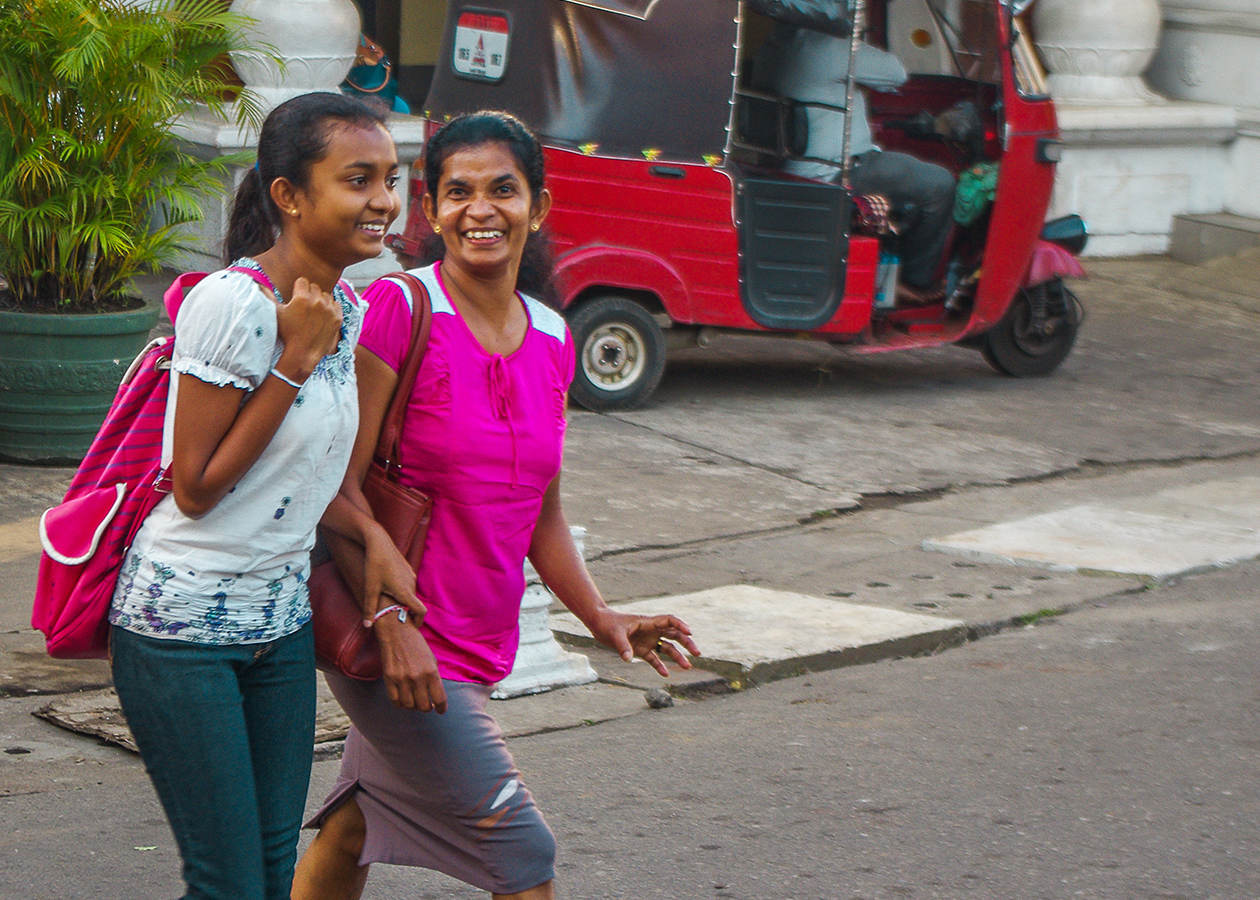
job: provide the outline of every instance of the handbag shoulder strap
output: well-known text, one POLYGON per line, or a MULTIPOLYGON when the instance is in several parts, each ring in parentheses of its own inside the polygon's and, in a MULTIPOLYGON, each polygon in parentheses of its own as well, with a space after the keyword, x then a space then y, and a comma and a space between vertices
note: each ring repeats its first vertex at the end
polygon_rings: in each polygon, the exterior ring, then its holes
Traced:
POLYGON ((377 459, 386 464, 387 469, 398 464, 401 434, 406 410, 428 343, 432 322, 432 304, 427 290, 419 278, 406 271, 384 277, 402 283, 411 295, 412 329, 408 353, 400 371, 393 397, 382 424, 376 451, 377 459))

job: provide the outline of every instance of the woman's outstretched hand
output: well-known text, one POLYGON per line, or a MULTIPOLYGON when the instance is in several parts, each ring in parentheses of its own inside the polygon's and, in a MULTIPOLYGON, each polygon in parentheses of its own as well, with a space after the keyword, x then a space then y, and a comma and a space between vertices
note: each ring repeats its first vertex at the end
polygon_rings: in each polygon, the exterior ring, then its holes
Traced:
POLYGON ((594 637, 620 654, 624 660, 629 661, 636 656, 645 660, 663 677, 670 676, 664 660, 671 659, 680 669, 691 669, 692 665, 682 649, 692 656, 700 656, 701 652, 691 637, 691 630, 682 620, 672 615, 643 616, 621 613, 611 609, 604 609, 594 621, 588 624, 594 637))

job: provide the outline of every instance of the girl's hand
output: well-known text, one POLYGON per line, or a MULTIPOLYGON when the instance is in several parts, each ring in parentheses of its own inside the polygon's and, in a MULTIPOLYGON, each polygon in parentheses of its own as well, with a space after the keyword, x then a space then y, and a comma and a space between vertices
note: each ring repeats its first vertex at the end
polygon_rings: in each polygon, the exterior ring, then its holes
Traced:
POLYGON ((300 383, 305 381, 323 357, 335 352, 340 336, 342 324, 342 309, 331 294, 324 292, 304 278, 299 278, 295 281, 291 298, 277 307, 277 322, 278 336, 284 348, 276 368, 289 378, 300 383))
POLYGON ((416 596, 416 574, 382 527, 375 525, 364 532, 365 541, 363 571, 363 610, 365 627, 371 627, 373 616, 378 610, 394 603, 404 605, 414 625, 419 625, 428 610, 416 596))
POLYGON ((663 659, 667 657, 684 670, 693 667, 678 645, 682 645, 692 657, 702 654, 691 637, 691 630, 683 621, 672 615, 642 616, 621 613, 606 607, 588 624, 595 638, 616 651, 628 662, 636 656, 646 660, 663 678, 670 675, 663 659))
POLYGON ((389 615, 379 620, 374 627, 380 644, 384 678, 391 701, 401 708, 414 709, 424 712, 434 711, 440 714, 446 712, 447 700, 434 655, 417 627, 411 622, 399 622, 395 616, 389 615))

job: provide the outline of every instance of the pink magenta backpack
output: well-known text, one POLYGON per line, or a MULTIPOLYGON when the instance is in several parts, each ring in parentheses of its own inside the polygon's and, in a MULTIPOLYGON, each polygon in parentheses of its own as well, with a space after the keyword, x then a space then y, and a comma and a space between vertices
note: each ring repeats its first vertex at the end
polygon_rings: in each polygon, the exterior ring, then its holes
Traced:
MULTIPOLYGON (((170 385, 170 369, 175 337, 154 339, 128 368, 104 421, 74 477, 62 503, 46 511, 40 520, 41 557, 32 614, 32 626, 45 634, 48 655, 57 658, 105 658, 108 654, 108 613, 123 560, 146 516, 172 488, 168 471, 161 464, 164 421, 170 385)), ((206 273, 189 273, 179 276, 164 294, 164 304, 173 323, 186 291, 206 277, 206 273)), ((269 291, 274 289, 264 274, 244 266, 229 269, 247 275, 269 291)))

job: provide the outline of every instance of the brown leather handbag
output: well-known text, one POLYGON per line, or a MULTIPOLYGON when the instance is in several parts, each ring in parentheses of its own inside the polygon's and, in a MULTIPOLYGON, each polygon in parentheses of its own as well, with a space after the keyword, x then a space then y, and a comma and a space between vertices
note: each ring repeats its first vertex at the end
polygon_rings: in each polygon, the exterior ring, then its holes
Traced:
MULTIPOLYGON (((426 493, 400 484, 400 445, 404 415, 428 342, 432 318, 431 302, 423 283, 406 272, 385 276, 406 286, 412 296, 412 330, 410 346, 393 397, 383 421, 376 451, 363 483, 363 492, 377 521, 383 526, 414 571, 420 567, 433 501, 426 493)), ((375 680, 383 675, 379 646, 371 629, 364 627, 362 606, 331 558, 312 567, 308 581, 313 618, 316 661, 320 669, 360 680, 375 680)))

